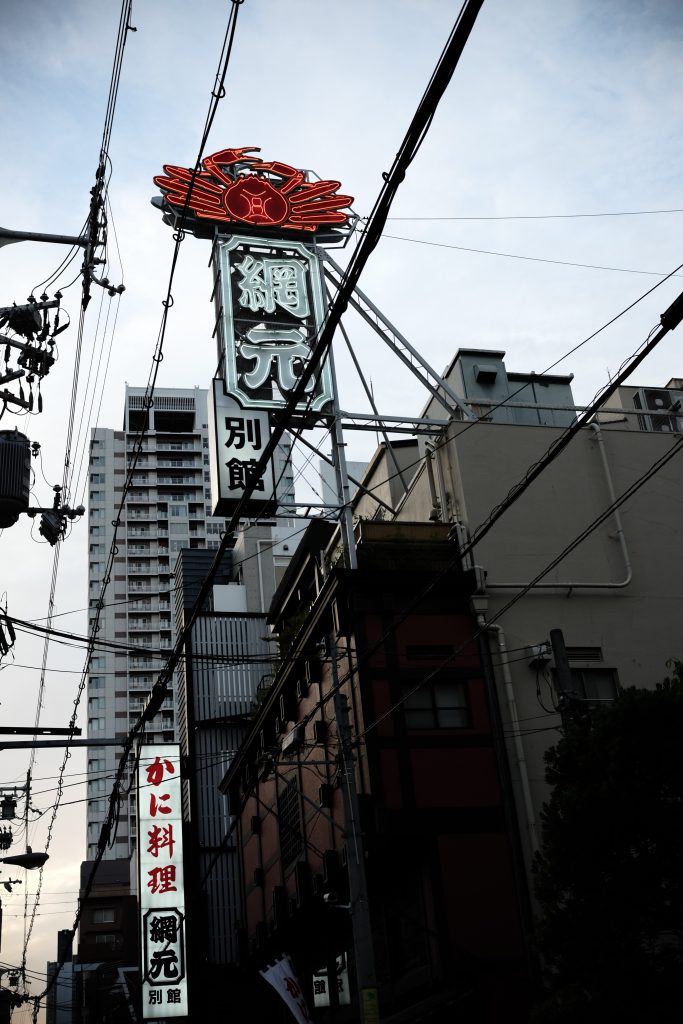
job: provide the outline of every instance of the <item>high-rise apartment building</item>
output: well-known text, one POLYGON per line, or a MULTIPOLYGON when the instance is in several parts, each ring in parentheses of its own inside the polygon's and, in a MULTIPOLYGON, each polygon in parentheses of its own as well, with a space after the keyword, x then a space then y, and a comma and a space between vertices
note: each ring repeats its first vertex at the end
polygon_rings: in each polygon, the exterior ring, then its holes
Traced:
MULTIPOLYGON (((157 389, 150 412, 145 411, 145 389, 126 386, 123 430, 97 428, 92 432, 89 474, 89 604, 93 614, 100 596, 129 462, 137 434, 149 416, 148 425, 132 481, 120 513, 113 569, 101 612, 98 638, 113 643, 112 649, 97 649, 91 661, 88 683, 87 738, 123 739, 143 708, 151 687, 175 641, 175 623, 172 611, 173 574, 176 557, 182 548, 217 548, 226 521, 211 516, 207 397, 206 389, 157 389)), ((87 859, 95 858, 101 826, 107 812, 112 776, 121 753, 120 746, 88 747, 87 859)), ((133 794, 122 797, 118 831, 106 858, 130 858, 135 846, 135 799, 133 794)), ((171 742, 177 740, 174 686, 147 735, 148 741, 171 742)), ((296 541, 287 540, 287 524, 281 521, 268 547, 276 563, 286 564, 296 541)), ((293 485, 288 443, 283 441, 276 471, 283 474, 283 493, 293 502, 293 485)))

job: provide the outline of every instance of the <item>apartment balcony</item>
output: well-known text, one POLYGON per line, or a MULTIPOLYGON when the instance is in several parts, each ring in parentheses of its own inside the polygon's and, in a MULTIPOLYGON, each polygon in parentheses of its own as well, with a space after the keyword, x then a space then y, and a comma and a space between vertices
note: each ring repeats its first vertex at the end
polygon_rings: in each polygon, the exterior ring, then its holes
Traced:
MULTIPOLYGON (((198 486, 198 480, 196 475, 185 474, 181 476, 166 476, 159 474, 157 478, 157 485, 173 487, 178 486, 198 486)), ((197 472, 201 471, 201 467, 197 467, 197 472)))
POLYGON ((158 458, 156 464, 158 469, 178 469, 182 470, 191 469, 202 469, 202 462, 197 462, 193 459, 168 459, 158 458))
POLYGON ((128 563, 127 570, 129 575, 145 575, 149 576, 158 574, 158 564, 156 560, 145 563, 142 562, 128 563))
POLYGON ((181 441, 183 442, 162 439, 157 436, 156 441, 156 447, 157 451, 201 451, 202 447, 202 441, 199 437, 194 440, 181 441))

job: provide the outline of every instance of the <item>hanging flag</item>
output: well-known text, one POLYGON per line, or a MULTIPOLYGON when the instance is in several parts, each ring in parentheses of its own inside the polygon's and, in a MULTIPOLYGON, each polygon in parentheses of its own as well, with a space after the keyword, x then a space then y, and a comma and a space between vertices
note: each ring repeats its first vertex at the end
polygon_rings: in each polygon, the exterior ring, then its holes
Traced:
POLYGON ((308 1009, 304 995, 295 973, 292 963, 288 956, 282 956, 272 964, 268 966, 260 972, 263 977, 277 992, 291 1011, 298 1024, 313 1024, 313 1019, 308 1009))

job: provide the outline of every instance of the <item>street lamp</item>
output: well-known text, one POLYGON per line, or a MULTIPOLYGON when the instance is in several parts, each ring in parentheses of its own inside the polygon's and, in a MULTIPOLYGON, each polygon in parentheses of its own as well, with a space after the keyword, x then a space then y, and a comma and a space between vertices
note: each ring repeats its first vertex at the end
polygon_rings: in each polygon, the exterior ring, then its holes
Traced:
POLYGON ((40 852, 34 853, 29 846, 26 853, 7 857, 0 857, 0 863, 4 863, 29 869, 34 869, 41 868, 49 858, 48 854, 44 852, 40 852))

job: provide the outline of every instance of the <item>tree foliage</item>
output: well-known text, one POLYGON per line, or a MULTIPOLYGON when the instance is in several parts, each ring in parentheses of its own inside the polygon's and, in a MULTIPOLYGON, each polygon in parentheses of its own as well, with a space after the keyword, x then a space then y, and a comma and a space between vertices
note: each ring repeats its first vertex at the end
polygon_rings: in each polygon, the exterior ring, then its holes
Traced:
POLYGON ((680 1022, 683 1018, 683 663, 671 662, 672 676, 652 690, 628 688, 613 702, 567 724, 563 738, 546 754, 546 775, 554 790, 542 813, 543 844, 534 866, 536 896, 542 909, 537 937, 547 974, 548 998, 537 1010, 535 1022, 680 1022))

